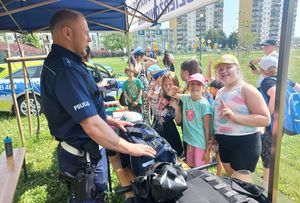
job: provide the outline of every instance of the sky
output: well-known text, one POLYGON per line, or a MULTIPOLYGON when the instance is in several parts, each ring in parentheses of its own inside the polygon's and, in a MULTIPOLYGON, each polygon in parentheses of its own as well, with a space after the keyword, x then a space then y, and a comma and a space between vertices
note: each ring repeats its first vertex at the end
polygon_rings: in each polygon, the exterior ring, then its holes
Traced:
MULTIPOLYGON (((224 0, 224 6, 223 25, 223 29, 227 36, 238 28, 238 16, 239 4, 239 0, 224 0)), ((300 0, 298 0, 297 10, 297 14, 295 28, 295 37, 300 37, 300 0)))
POLYGON ((229 0, 224 0, 224 4, 223 23, 223 30, 228 37, 232 32, 237 30, 238 26, 238 16, 239 4, 239 0, 233 0, 235 1, 229 0))
MULTIPOLYGON (((223 24, 223 30, 226 34, 228 37, 234 30, 235 32, 238 28, 238 18, 239 4, 239 0, 224 0, 224 5, 223 24)), ((295 37, 300 37, 300 0, 298 0, 297 9, 297 14, 295 28, 295 37)), ((168 28, 169 26, 168 20, 167 22, 161 24, 161 28, 168 28)))
POLYGON ((300 1, 298 0, 297 10, 297 14, 295 28, 295 37, 300 37, 300 1))

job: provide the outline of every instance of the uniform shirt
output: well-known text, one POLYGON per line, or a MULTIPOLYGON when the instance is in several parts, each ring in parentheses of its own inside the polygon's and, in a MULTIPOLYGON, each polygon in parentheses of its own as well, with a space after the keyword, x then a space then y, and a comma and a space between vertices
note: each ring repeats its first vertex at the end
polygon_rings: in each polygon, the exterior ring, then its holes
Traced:
POLYGON ((45 60, 41 76, 41 102, 43 111, 48 121, 49 128, 52 135, 59 141, 68 141, 69 144, 80 148, 83 141, 90 139, 81 127, 79 123, 85 119, 98 114, 102 119, 106 120, 105 110, 102 99, 99 95, 99 90, 91 74, 85 67, 80 56, 58 45, 53 44, 51 51, 45 60))
POLYGON ((202 98, 202 99, 196 101, 192 100, 191 96, 189 95, 181 95, 181 100, 183 104, 183 138, 185 142, 193 146, 199 148, 204 149, 206 148, 205 137, 204 125, 203 118, 206 114, 212 116, 212 111, 211 106, 208 102, 206 98, 202 98))
POLYGON ((256 127, 247 126, 236 123, 228 119, 221 117, 220 114, 223 108, 223 106, 221 103, 221 99, 224 101, 227 106, 231 109, 233 113, 244 115, 248 115, 251 113, 250 112, 243 97, 241 93, 242 88, 245 83, 238 85, 231 90, 227 91, 224 87, 219 90, 216 96, 216 98, 213 106, 214 108, 214 128, 215 134, 223 134, 233 136, 238 136, 247 135, 255 133, 259 131, 260 130, 256 127))

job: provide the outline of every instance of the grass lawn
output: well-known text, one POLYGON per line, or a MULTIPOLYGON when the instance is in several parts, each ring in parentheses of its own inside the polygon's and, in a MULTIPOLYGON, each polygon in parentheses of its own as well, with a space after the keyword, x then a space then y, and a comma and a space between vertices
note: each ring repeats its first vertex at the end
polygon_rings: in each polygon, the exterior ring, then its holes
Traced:
MULTIPOLYGON (((38 137, 28 134, 27 118, 22 118, 22 121, 25 134, 26 160, 28 173, 29 177, 27 182, 24 182, 24 176, 22 172, 19 181, 14 202, 27 203, 34 203, 47 202, 51 203, 62 202, 67 202, 67 190, 64 184, 60 183, 58 176, 58 170, 56 152, 57 141, 50 135, 45 117, 41 115, 41 133, 38 137)), ((283 136, 282 149, 280 168, 279 190, 290 199, 296 202, 300 202, 300 194, 299 190, 300 184, 300 136, 283 136)), ((11 115, 4 113, 0 113, 0 138, 2 141, 5 136, 12 136, 13 140, 13 146, 17 148, 21 146, 16 119, 11 115)), ((247 66, 249 60, 262 55, 262 51, 239 56, 240 61, 245 80, 255 85, 256 79, 247 66)), ((300 50, 293 50, 291 53, 291 59, 289 65, 289 78, 294 80, 300 83, 300 74, 299 70, 300 62, 300 50)), ((115 73, 122 73, 126 65, 126 60, 119 58, 103 58, 101 59, 94 59, 95 61, 115 67, 115 73)), ((184 61, 193 57, 199 59, 199 54, 192 55, 175 55, 176 63, 176 72, 179 77, 180 64, 184 61)), ((205 73, 208 59, 210 58, 214 62, 221 54, 209 54, 203 53, 202 57, 204 73, 205 73)), ((110 203, 122 202, 122 197, 118 198, 111 194, 110 197, 110 203)), ((260 161, 256 171, 258 176, 262 176, 262 166, 260 161)), ((118 182, 114 174, 113 177, 113 185, 116 186, 118 182)), ((0 152, 4 151, 4 144, 1 140, 0 152)), ((34 125, 36 127, 36 119, 33 117, 34 125)), ((161 63, 162 57, 159 57, 160 65, 161 63)))

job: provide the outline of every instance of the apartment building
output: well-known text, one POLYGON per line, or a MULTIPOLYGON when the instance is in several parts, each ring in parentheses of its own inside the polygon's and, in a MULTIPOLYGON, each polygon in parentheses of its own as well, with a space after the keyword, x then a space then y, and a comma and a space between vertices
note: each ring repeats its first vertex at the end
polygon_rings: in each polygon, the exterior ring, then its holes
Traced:
POLYGON ((193 46, 191 45, 208 31, 212 29, 219 30, 223 30, 223 6, 224 8, 223 0, 221 0, 214 3, 200 8, 170 21, 170 26, 174 31, 175 36, 174 41, 176 45, 177 43, 178 48, 182 48, 188 46, 193 46))
POLYGON ((144 30, 141 30, 133 33, 133 47, 141 46, 142 48, 151 47, 153 50, 155 46, 157 48, 162 52, 167 49, 172 52, 174 52, 175 48, 176 48, 174 44, 174 36, 173 29, 160 29, 158 25, 157 27, 144 30))
MULTIPOLYGON (((249 1, 240 0, 239 17, 239 36, 241 40, 245 34, 245 33, 250 32, 257 34, 257 35, 261 41, 270 38, 275 38, 279 39, 280 37, 281 24, 283 9, 283 0, 247 0, 249 1)), ((297 6, 298 0, 296 0, 296 5, 294 11, 294 19, 296 19, 297 6)), ((292 37, 294 36, 295 28, 295 20, 293 24, 292 37)))

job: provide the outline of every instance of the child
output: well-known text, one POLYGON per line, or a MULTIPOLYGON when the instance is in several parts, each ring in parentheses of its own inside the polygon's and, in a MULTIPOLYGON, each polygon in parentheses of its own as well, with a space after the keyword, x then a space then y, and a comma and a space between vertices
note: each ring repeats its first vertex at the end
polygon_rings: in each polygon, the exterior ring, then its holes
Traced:
POLYGON ((152 102, 150 103, 157 103, 158 97, 161 90, 161 81, 163 76, 166 72, 166 69, 158 69, 160 70, 156 70, 151 73, 152 75, 153 81, 151 82, 149 91, 147 95, 148 99, 152 102))
MULTIPOLYGON (((190 76, 194 74, 198 73, 202 74, 202 69, 201 65, 197 62, 198 61, 194 59, 192 60, 188 60, 184 61, 181 65, 181 69, 180 75, 182 80, 187 84, 188 81, 190 76)), ((182 92, 183 94, 188 93, 188 86, 186 85, 182 92)))
MULTIPOLYGON (((259 71, 263 78, 262 82, 260 84, 260 91, 266 96, 266 100, 270 113, 273 114, 274 112, 275 103, 276 87, 276 81, 269 77, 272 76, 276 77, 277 73, 277 67, 278 61, 276 57, 268 56, 262 58, 259 65, 260 65, 260 69, 259 71)), ((265 189, 268 189, 269 175, 270 163, 271 155, 272 135, 271 130, 272 130, 270 126, 268 126, 265 132, 262 136, 262 148, 261 157, 263 164, 263 176, 265 189)), ((296 90, 294 91, 296 91, 300 92, 300 89, 296 87, 300 87, 299 84, 296 83, 290 80, 286 82, 296 90)))
POLYGON ((171 99, 167 94, 167 92, 175 86, 178 88, 179 84, 179 82, 174 72, 167 72, 162 78, 162 90, 159 96, 158 101, 157 103, 152 105, 152 109, 154 116, 153 128, 164 138, 169 142, 172 148, 176 151, 178 156, 179 156, 183 153, 182 145, 179 134, 173 119, 174 119, 175 115, 175 109, 171 106, 170 105, 170 99, 171 99))
POLYGON ((191 95, 182 95, 175 93, 177 92, 176 87, 172 89, 169 94, 174 98, 182 100, 183 106, 183 111, 182 115, 183 125, 183 136, 184 140, 187 144, 186 153, 186 163, 191 167, 198 167, 208 163, 210 160, 210 151, 208 145, 210 141, 210 127, 212 115, 212 111, 211 106, 208 102, 206 98, 203 97, 204 86, 206 82, 202 74, 198 73, 190 76, 188 83, 188 89, 191 95))
POLYGON ((261 139, 259 129, 258 127, 264 127, 269 125, 270 121, 270 114, 262 96, 256 88, 242 80, 240 72, 241 72, 238 60, 234 55, 224 55, 217 60, 217 64, 214 67, 216 71, 218 80, 225 86, 218 91, 214 104, 214 131, 216 139, 219 144, 220 157, 224 168, 228 176, 231 176, 234 171, 241 170, 248 170, 254 173, 261 151, 261 139))
POLYGON ((134 75, 133 71, 128 68, 125 69, 125 73, 128 77, 128 80, 125 81, 123 85, 122 90, 124 93, 124 95, 128 106, 128 110, 137 112, 142 113, 142 101, 141 97, 142 95, 142 91, 144 87, 140 79, 134 77, 134 75))
POLYGON ((163 59, 163 63, 166 68, 170 71, 175 72, 175 60, 173 56, 170 52, 166 51, 165 52, 163 59))

